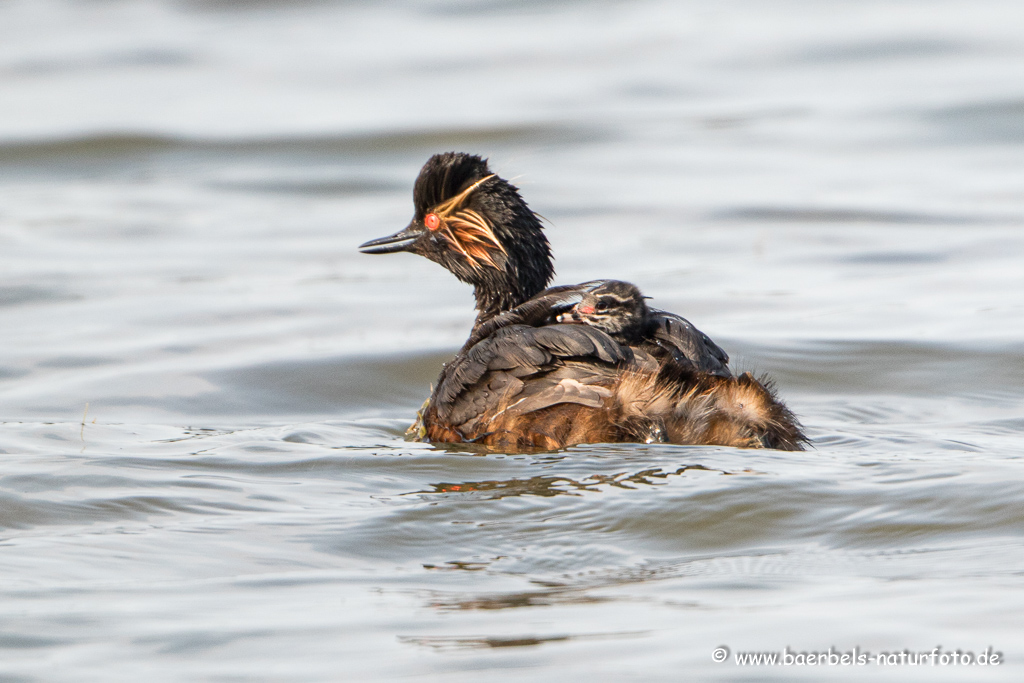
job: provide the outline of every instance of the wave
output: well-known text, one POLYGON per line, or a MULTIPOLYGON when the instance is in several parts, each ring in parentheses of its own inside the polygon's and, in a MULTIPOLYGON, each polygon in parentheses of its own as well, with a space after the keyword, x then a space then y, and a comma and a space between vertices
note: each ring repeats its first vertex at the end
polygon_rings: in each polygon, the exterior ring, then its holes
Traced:
POLYGON ((598 129, 558 122, 524 122, 504 125, 334 133, 311 135, 254 137, 233 139, 191 137, 142 132, 119 131, 88 133, 66 137, 0 141, 0 165, 32 163, 65 163, 76 160, 113 159, 128 159, 156 154, 180 152, 217 155, 278 155, 282 154, 325 155, 344 154, 373 155, 426 150, 432 153, 439 149, 477 147, 497 144, 578 143, 601 139, 605 135, 598 129))

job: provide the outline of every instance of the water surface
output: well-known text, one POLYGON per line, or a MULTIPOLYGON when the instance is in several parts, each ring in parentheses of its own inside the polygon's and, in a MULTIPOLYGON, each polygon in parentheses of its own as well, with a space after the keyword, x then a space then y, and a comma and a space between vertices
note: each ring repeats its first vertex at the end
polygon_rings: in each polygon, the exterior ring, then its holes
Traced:
POLYGON ((1024 550, 1024 147, 1024 11, 1015 2, 603 2, 572 3, 112 2, 19 1, 0 4, 0 454, 0 679, 14 681, 562 680, 810 679, 1015 680, 1020 677, 1024 550), (483 153, 546 218, 561 284, 609 276, 636 282, 657 306, 683 314, 730 351, 736 369, 770 373, 816 445, 798 454, 665 445, 589 445, 551 454, 509 455, 404 442, 402 435, 444 361, 464 340, 473 316, 470 290, 433 264, 409 255, 365 257, 355 245, 403 227, 411 214, 411 181, 429 154, 452 149, 483 153), (743 651, 999 650, 1008 663, 998 667, 745 667, 711 660, 717 646, 743 651))

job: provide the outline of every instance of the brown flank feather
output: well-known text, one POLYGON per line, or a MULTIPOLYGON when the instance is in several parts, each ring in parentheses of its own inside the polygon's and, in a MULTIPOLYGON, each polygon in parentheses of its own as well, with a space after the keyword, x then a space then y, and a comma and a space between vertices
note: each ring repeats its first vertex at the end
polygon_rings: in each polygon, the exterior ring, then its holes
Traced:
POLYGON ((557 449, 580 443, 617 442, 629 441, 800 450, 806 442, 793 415, 776 397, 769 383, 762 384, 749 373, 728 378, 676 368, 657 372, 633 367, 622 370, 611 387, 613 392, 599 408, 571 403, 562 403, 528 413, 516 412, 514 402, 505 405, 488 420, 477 425, 467 434, 443 425, 430 405, 423 414, 427 439, 432 442, 471 442, 503 449, 557 449), (686 377, 674 377, 682 372, 686 377))

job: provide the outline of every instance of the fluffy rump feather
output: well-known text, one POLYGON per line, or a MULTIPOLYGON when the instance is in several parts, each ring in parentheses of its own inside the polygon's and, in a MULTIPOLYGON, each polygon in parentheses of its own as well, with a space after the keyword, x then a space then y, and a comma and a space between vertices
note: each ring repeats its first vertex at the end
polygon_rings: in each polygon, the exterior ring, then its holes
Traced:
POLYGON ((806 440, 794 415, 777 399, 770 381, 757 379, 749 373, 734 377, 722 377, 674 365, 666 365, 656 374, 646 371, 626 371, 618 384, 609 409, 616 413, 614 421, 625 427, 636 424, 642 432, 634 437, 649 435, 652 423, 661 429, 667 442, 682 444, 709 444, 749 448, 772 448, 782 450, 802 450, 806 440))

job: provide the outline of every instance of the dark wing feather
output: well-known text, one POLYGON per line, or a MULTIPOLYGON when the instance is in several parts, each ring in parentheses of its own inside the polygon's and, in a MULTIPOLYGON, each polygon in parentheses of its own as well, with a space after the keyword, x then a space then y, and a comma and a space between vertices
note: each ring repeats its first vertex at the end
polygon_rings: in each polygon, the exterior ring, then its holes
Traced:
POLYGON ((692 325, 689 321, 677 315, 655 309, 651 309, 648 321, 647 337, 660 347, 672 354, 676 361, 683 365, 691 365, 700 371, 723 377, 733 376, 728 367, 729 359, 728 354, 718 346, 705 334, 692 325))
POLYGON ((570 324, 556 324, 537 328, 523 328, 529 331, 530 343, 536 344, 560 358, 592 358, 612 364, 631 359, 632 354, 628 346, 621 345, 599 329, 584 325, 570 324))
POLYGON ((462 350, 467 350, 482 340, 494 334, 497 330, 513 325, 525 325, 536 327, 553 324, 557 315, 568 310, 581 301, 583 294, 605 282, 600 280, 571 285, 558 286, 546 289, 525 302, 514 308, 490 319, 473 330, 462 350))
POLYGON ((459 426, 486 412, 497 410, 499 405, 514 401, 528 387, 522 398, 531 400, 529 404, 519 407, 519 411, 534 410, 561 402, 595 404, 601 392, 587 390, 574 385, 595 381, 609 373, 595 372, 583 373, 583 379, 572 379, 581 376, 578 368, 572 377, 553 372, 570 362, 574 365, 602 367, 607 370, 632 359, 632 350, 617 343, 601 330, 583 325, 556 324, 543 327, 512 325, 502 328, 457 356, 445 369, 432 401, 440 419, 455 426, 459 426))
POLYGON ((607 366, 596 366, 591 362, 586 363, 587 367, 581 367, 581 363, 570 362, 540 377, 532 378, 524 384, 515 401, 508 409, 509 413, 520 414, 528 413, 561 403, 572 403, 597 408, 604 406, 604 399, 612 394, 612 390, 604 385, 613 382, 615 374, 615 368, 607 366))

